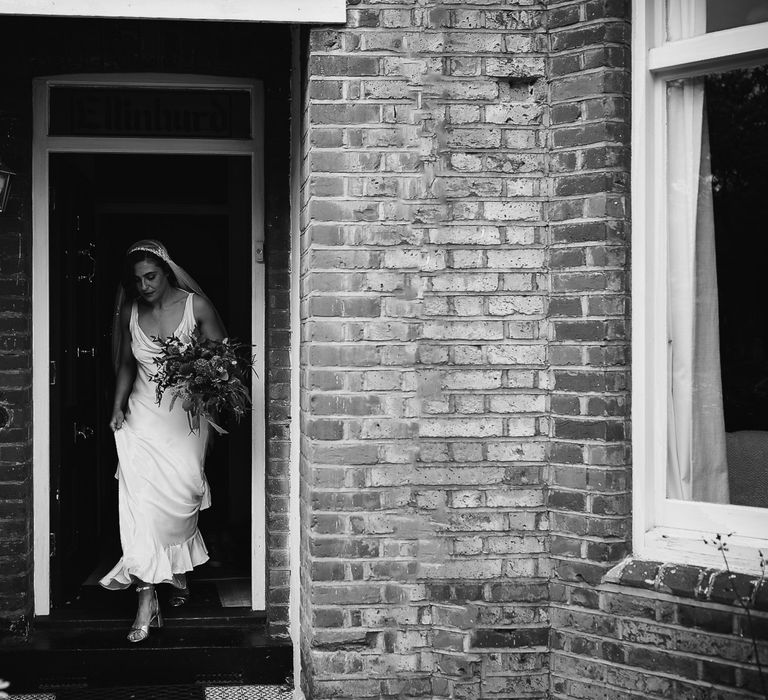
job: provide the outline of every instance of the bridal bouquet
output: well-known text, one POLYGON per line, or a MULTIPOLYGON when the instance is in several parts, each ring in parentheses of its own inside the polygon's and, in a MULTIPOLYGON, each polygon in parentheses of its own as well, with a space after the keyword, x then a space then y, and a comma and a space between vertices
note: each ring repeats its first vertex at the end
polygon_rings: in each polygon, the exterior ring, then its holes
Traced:
POLYGON ((170 390, 172 396, 169 411, 179 399, 187 413, 191 432, 198 430, 200 417, 204 417, 219 434, 228 432, 213 421, 212 417, 223 413, 232 415, 238 420, 246 413, 251 403, 248 389, 244 381, 246 375, 252 368, 252 358, 243 355, 244 344, 230 339, 216 341, 202 338, 196 330, 190 343, 184 343, 175 335, 166 339, 154 338, 161 346, 161 353, 155 360, 159 371, 150 379, 157 383, 156 399, 159 404, 165 391, 170 390))

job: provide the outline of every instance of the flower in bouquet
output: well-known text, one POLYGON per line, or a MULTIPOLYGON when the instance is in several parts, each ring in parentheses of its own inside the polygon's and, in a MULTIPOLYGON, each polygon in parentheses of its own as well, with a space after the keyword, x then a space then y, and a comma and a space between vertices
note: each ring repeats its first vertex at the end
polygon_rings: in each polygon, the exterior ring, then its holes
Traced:
POLYGON ((203 338, 196 329, 190 342, 186 343, 174 335, 165 339, 155 338, 161 347, 161 352, 155 360, 158 370, 151 380, 156 383, 156 399, 159 405, 166 390, 171 392, 170 411, 179 399, 187 413, 191 430, 198 430, 200 417, 204 418, 220 433, 227 432, 213 420, 221 414, 230 415, 239 420, 250 408, 251 402, 245 378, 252 369, 253 358, 243 352, 248 346, 229 338, 220 341, 203 338))

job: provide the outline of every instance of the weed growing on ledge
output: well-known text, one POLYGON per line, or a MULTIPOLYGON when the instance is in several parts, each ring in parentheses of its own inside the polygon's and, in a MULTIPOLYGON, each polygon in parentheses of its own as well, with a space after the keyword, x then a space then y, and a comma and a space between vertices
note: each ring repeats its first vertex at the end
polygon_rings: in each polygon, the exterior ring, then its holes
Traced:
POLYGON ((717 533, 712 541, 704 539, 705 544, 715 546, 722 556, 730 584, 729 592, 733 593, 734 599, 744 612, 747 619, 754 657, 760 680, 762 692, 765 698, 768 699, 768 685, 760 658, 758 644, 752 617, 752 609, 757 595, 765 578, 766 572, 766 557, 762 551, 758 549, 760 573, 759 578, 752 582, 751 590, 744 594, 740 594, 735 585, 736 575, 731 569, 727 556, 729 539, 733 533, 725 535, 717 533))

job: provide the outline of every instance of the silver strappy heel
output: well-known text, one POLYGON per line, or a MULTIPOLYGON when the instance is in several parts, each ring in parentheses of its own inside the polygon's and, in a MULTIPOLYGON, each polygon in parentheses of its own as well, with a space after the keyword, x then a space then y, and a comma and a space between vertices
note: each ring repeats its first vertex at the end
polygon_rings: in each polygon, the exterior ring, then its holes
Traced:
POLYGON ((156 592, 154 585, 150 584, 143 586, 136 586, 135 591, 139 593, 146 590, 152 590, 152 601, 154 605, 154 611, 148 624, 132 627, 127 636, 128 641, 135 643, 143 641, 149 636, 149 628, 154 627, 159 628, 163 626, 163 621, 156 592))
POLYGON ((175 589, 170 596, 168 601, 171 607, 180 607, 184 605, 189 601, 190 596, 189 583, 183 588, 175 589))

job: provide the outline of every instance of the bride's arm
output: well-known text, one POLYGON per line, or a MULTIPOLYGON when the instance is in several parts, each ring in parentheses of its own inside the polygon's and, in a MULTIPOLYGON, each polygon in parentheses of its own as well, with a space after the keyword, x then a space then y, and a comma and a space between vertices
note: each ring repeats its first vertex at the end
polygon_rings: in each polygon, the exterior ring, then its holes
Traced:
POLYGON ((125 408, 136 374, 136 364, 131 349, 131 340, 129 326, 131 309, 129 304, 125 304, 121 312, 121 344, 120 361, 116 381, 115 395, 110 423, 110 427, 113 431, 121 429, 125 416, 125 408))
POLYGON ((193 299, 193 309, 196 322, 201 334, 205 338, 212 340, 222 340, 225 336, 225 331, 213 306, 209 300, 199 295, 195 295, 193 299))

